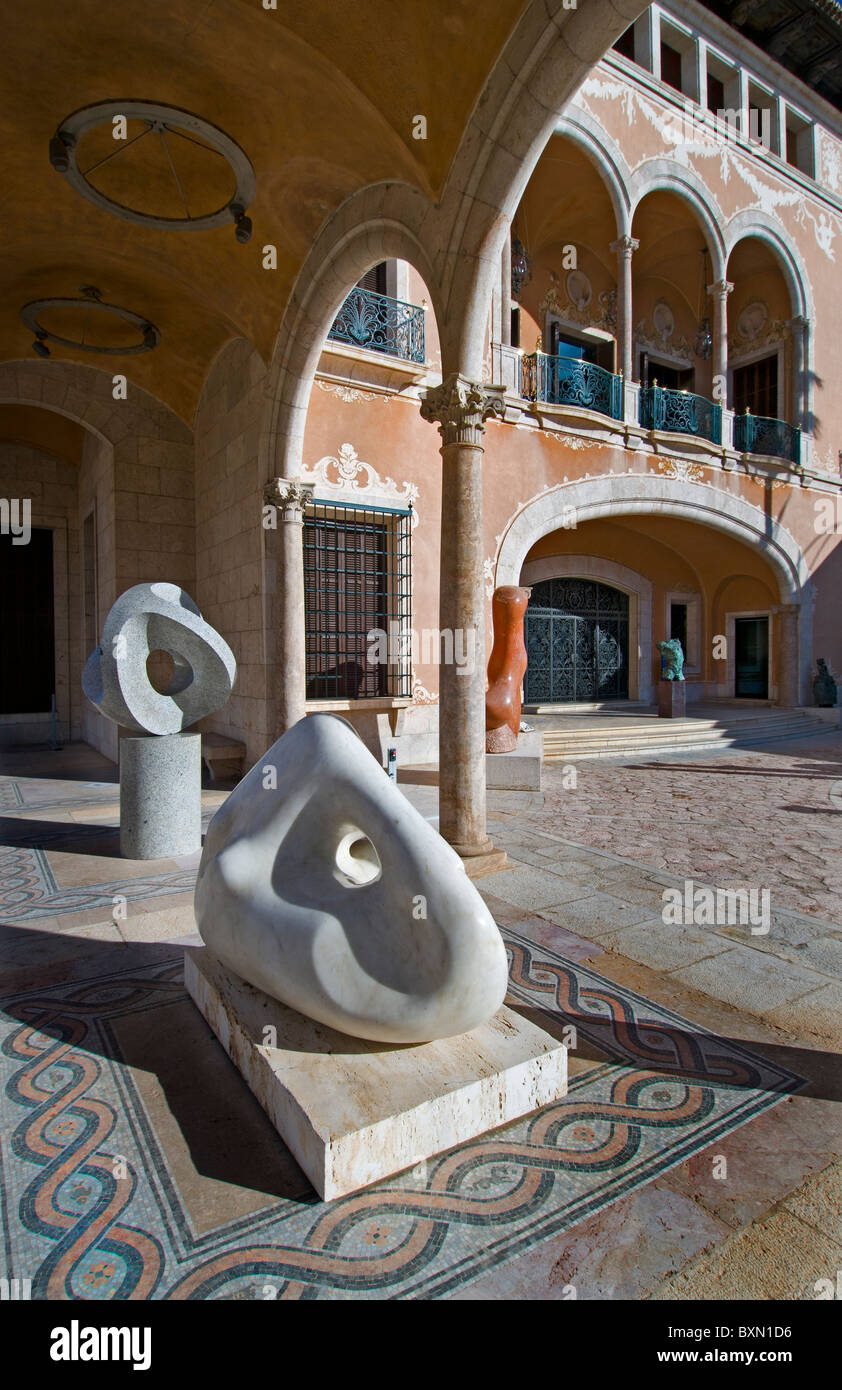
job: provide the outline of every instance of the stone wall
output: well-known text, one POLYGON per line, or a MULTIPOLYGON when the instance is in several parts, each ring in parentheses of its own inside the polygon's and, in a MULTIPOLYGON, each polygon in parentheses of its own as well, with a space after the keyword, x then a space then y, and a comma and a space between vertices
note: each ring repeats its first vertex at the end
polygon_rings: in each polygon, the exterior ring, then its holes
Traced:
POLYGON ((195 419, 196 487, 196 599, 205 619, 217 629, 233 649, 238 668, 234 692, 224 708, 201 723, 204 729, 227 735, 246 744, 248 766, 263 753, 271 740, 268 710, 267 667, 264 609, 264 535, 262 525, 262 482, 258 460, 265 367, 259 355, 244 340, 234 340, 223 350, 208 375, 195 419))

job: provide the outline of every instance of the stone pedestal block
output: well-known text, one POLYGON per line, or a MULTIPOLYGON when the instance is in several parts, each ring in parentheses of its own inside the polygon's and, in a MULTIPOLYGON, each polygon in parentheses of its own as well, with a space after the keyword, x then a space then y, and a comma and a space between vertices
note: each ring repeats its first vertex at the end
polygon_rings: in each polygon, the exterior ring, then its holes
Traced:
POLYGON ((540 790, 541 782, 543 751, 543 734, 539 731, 520 734, 516 749, 507 753, 486 753, 486 785, 489 790, 540 790))
POLYGON ((684 681, 659 681, 658 686, 658 713, 660 717, 684 717, 686 712, 686 685, 684 681))
POLYGON ((201 848, 201 735, 196 732, 156 736, 126 737, 120 741, 120 844, 123 857, 140 860, 156 859, 193 853, 201 848))
POLYGON ((567 1085, 567 1050, 556 1039, 505 1006, 486 1023, 462 1035, 421 1044, 394 1047, 347 1036, 304 1016, 241 980, 205 948, 189 948, 185 953, 185 985, 192 998, 320 1196, 327 1201, 365 1187, 564 1097, 567 1085))

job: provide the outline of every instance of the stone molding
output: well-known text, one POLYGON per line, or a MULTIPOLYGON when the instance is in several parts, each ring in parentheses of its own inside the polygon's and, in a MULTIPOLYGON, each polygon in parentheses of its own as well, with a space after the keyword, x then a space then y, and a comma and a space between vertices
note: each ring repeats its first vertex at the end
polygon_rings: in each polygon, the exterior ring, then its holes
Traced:
POLYGON ((263 495, 264 503, 277 509, 283 521, 292 523, 303 524, 304 510, 313 497, 314 485, 295 479, 277 477, 272 479, 265 485, 263 495))
POLYGON ((473 382, 458 373, 452 373, 444 379, 441 385, 427 391, 420 406, 422 416, 426 421, 438 424, 443 445, 456 444, 481 447, 486 420, 491 414, 503 418, 505 411, 504 388, 500 386, 487 386, 473 382))

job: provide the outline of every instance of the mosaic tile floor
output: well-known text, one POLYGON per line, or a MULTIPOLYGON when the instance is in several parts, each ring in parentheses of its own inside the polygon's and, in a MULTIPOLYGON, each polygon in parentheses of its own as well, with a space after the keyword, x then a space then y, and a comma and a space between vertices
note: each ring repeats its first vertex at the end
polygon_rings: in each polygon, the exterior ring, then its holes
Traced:
MULTIPOLYGON (((271 1151, 286 1190, 217 1225, 179 1189, 177 1136, 155 1117, 179 1110, 178 1100, 162 1108, 155 1090, 176 1085, 173 1071, 184 1068, 184 1035, 196 1034, 195 1048, 224 1072, 231 1067, 182 990, 180 953, 153 946, 151 963, 2 999, 2 1131, 4 1135, 4 1220, 11 1269, 31 1282, 35 1298, 439 1298, 654 1179, 781 1100, 801 1084, 793 1074, 713 1035, 509 930, 513 1004, 540 1016, 555 1033, 569 1022, 606 1060, 573 1077, 566 1100, 358 1195, 327 1205, 319 1202, 256 1108, 248 1118, 271 1151), (169 1059, 157 1055, 164 1036, 172 1043, 169 1059)), ((221 1093, 195 1078, 208 1117, 221 1093)), ((222 1099, 216 1128, 242 1123, 222 1099)))

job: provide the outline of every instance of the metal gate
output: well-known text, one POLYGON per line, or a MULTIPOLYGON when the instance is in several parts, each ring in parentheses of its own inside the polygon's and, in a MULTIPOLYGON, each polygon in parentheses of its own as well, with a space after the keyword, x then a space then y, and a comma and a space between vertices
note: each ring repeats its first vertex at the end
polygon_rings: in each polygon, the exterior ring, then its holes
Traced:
POLYGON ((595 701, 628 698, 628 595, 610 586, 587 580, 572 578, 557 578, 534 584, 525 619, 525 640, 528 662, 524 685, 525 704, 595 701))

